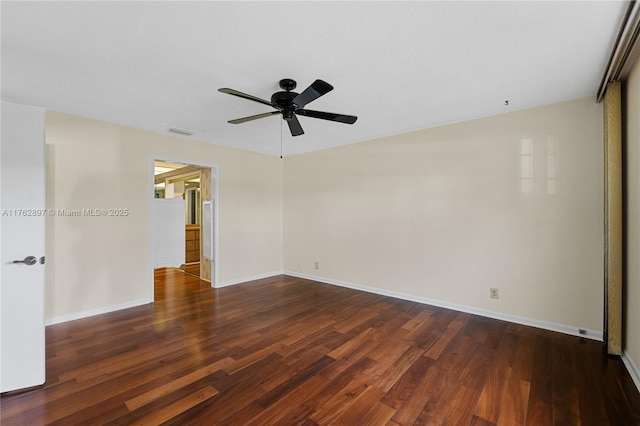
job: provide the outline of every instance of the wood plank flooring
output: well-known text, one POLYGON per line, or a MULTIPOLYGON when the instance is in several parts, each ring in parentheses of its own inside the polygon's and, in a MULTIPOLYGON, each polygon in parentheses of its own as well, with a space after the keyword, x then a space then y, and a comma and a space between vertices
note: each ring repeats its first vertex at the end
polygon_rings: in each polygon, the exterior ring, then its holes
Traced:
POLYGON ((1 425, 160 425, 413 425, 640 425, 640 395, 619 358, 605 356, 602 343, 415 303, 284 276, 218 289, 179 270, 156 270, 156 303, 46 328, 47 380, 45 387, 18 394, 4 394, 1 398, 1 425))

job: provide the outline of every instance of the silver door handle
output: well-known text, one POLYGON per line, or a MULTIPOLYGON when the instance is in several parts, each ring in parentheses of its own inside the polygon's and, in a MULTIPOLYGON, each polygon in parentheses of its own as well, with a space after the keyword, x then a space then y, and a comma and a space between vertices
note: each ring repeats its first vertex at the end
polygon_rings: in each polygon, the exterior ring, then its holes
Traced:
POLYGON ((23 263, 27 265, 33 265, 37 263, 37 258, 34 256, 28 256, 23 259, 25 260, 15 260, 11 263, 16 264, 23 263))

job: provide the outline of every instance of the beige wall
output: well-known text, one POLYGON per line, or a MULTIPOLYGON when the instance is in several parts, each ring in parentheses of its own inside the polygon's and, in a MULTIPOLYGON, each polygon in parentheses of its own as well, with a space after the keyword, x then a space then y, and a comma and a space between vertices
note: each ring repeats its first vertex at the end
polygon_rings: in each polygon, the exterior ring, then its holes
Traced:
POLYGON ((603 146, 602 105, 589 98, 465 122, 287 158, 284 176, 284 271, 348 285, 364 286, 383 293, 395 293, 503 315, 585 329, 597 334, 602 332, 603 310, 603 146), (489 287, 499 287, 500 300, 489 299, 489 287), (526 148, 531 144, 531 156, 526 148))
POLYGON ((128 217, 48 217, 46 231, 47 259, 46 296, 46 319, 54 321, 143 302, 150 297, 151 262, 150 255, 150 205, 152 190, 152 159, 180 160, 202 164, 219 165, 219 283, 223 284, 282 271, 282 159, 218 146, 194 140, 138 130, 86 119, 50 112, 46 116, 47 178, 47 207, 56 209, 129 208, 128 217))
POLYGON ((624 331, 623 350, 627 361, 631 361, 635 376, 636 382, 640 388, 640 59, 635 65, 629 78, 625 83, 626 101, 625 115, 626 125, 626 133, 624 139, 624 150, 625 184, 624 193, 626 204, 625 218, 626 234, 625 260, 626 270, 625 289, 625 303, 623 315, 623 327, 624 331))

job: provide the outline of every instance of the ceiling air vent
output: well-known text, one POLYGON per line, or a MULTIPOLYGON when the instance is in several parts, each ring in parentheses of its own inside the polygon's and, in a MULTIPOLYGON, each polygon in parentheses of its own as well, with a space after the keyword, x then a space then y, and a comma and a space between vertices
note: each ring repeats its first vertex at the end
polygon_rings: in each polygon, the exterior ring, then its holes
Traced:
POLYGON ((182 129, 174 128, 170 128, 168 131, 168 132, 184 136, 192 136, 194 133, 190 131, 182 129))

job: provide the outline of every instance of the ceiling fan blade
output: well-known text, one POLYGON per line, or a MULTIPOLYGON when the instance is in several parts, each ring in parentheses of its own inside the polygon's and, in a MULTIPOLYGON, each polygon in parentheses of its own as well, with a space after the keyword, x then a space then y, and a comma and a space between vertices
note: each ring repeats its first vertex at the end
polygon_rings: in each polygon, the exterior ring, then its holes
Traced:
POLYGON ((248 94, 243 93, 233 89, 227 88, 221 88, 217 91, 224 93, 250 100, 270 106, 271 106, 280 110, 281 109, 279 106, 275 105, 268 101, 248 94))
POLYGON ((273 115, 280 114, 280 111, 275 110, 277 111, 273 111, 265 113, 250 116, 242 118, 227 121, 229 122, 227 123, 235 124, 239 124, 250 121, 262 118, 268 117, 273 115))
POLYGON ((318 79, 313 82, 310 86, 301 93, 296 96, 291 102, 299 108, 304 108, 305 105, 333 90, 333 86, 323 81, 318 79))
POLYGON ((358 117, 354 116, 334 113, 302 109, 298 109, 295 114, 297 114, 309 117, 333 121, 342 123, 351 124, 355 123, 358 117))
POLYGON ((294 113, 293 118, 286 120, 289 126, 292 136, 298 136, 304 134, 304 132, 297 118, 294 113))

